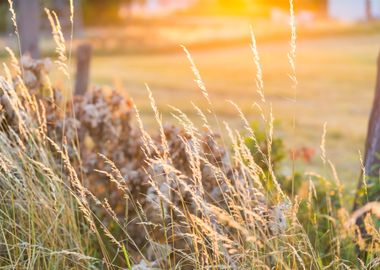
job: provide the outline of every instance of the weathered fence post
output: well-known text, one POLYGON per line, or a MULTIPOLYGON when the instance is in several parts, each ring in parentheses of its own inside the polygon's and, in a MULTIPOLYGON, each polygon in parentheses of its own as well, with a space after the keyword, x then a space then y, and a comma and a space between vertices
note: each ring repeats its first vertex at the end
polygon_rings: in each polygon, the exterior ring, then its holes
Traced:
POLYGON ((88 87, 90 71, 90 65, 92 52, 92 48, 90 44, 83 44, 78 46, 76 55, 77 61, 76 72, 76 76, 74 92, 75 95, 83 95, 87 91, 88 87))
MULTIPOLYGON (((375 93, 371 113, 368 125, 367 136, 366 140, 365 149, 364 164, 366 177, 379 177, 380 153, 380 53, 377 60, 377 67, 376 82, 375 93)), ((363 183, 363 179, 361 178, 358 183, 358 187, 356 197, 354 203, 354 211, 361 206, 360 203, 359 192, 361 188, 363 183)), ((371 198, 368 198, 370 201, 375 199, 371 198)))
POLYGON ((16 3, 17 11, 17 21, 20 38, 20 43, 22 54, 29 53, 33 59, 37 59, 40 55, 38 43, 39 43, 40 17, 40 0, 18 0, 16 3))

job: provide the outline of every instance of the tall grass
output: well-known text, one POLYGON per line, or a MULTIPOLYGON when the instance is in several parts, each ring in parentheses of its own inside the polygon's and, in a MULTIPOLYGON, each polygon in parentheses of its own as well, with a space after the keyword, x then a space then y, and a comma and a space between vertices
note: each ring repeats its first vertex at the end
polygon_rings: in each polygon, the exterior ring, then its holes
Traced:
MULTIPOLYGON (((212 101, 189 52, 184 48, 199 87, 211 108, 205 112, 194 106, 206 129, 196 126, 190 118, 178 108, 173 108, 173 115, 178 121, 177 127, 165 125, 148 86, 148 94, 158 127, 158 135, 151 135, 145 130, 139 114, 128 99, 113 91, 108 95, 104 89, 98 89, 70 102, 61 102, 58 91, 50 88, 47 95, 43 74, 42 62, 26 60, 17 65, 17 60, 13 59, 11 68, 5 66, 7 77, 0 78, 0 264, 5 269, 351 269, 359 267, 371 269, 378 267, 378 252, 379 234, 374 222, 368 215, 364 217, 365 230, 356 226, 356 220, 372 209, 378 209, 375 203, 350 216, 343 207, 341 183, 333 165, 329 162, 335 182, 315 173, 307 173, 297 185, 295 175, 290 179, 277 170, 272 153, 276 150, 272 112, 264 97, 261 66, 255 39, 252 33, 254 60, 258 69, 256 77, 261 104, 256 106, 260 108, 265 129, 263 138, 251 126, 238 106, 234 104, 245 128, 245 132, 231 129, 227 123, 220 123, 212 108, 212 101), (18 74, 23 69, 36 75, 37 81, 32 83, 18 74), (216 133, 209 123, 209 117, 215 118, 218 125, 216 133), (366 257, 357 258, 358 249, 366 251, 366 257), (130 117, 133 111, 137 124, 130 117)), ((62 45, 59 21, 54 13, 46 11, 55 29, 54 38, 62 45)), ((295 77, 295 26, 293 20, 291 49, 289 60, 295 77)), ((65 47, 59 45, 57 51, 60 55, 58 66, 67 74, 65 47)), ((321 144, 322 162, 328 161, 325 148, 326 130, 325 126, 321 144)))

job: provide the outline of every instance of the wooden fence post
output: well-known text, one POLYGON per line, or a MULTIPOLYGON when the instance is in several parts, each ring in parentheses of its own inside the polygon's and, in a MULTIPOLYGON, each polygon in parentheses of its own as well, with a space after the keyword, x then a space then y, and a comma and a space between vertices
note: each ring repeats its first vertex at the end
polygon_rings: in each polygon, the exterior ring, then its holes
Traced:
POLYGON ((83 44, 78 46, 76 55, 77 61, 76 72, 76 76, 74 92, 75 95, 81 95, 85 94, 88 88, 90 71, 90 65, 92 53, 92 48, 90 44, 83 44))
POLYGON ((40 0, 18 0, 16 3, 17 11, 17 21, 20 37, 20 43, 22 54, 29 53, 32 58, 37 59, 40 55, 38 43, 39 43, 40 18, 41 14, 40 5, 40 0))
MULTIPOLYGON (((379 157, 380 151, 380 53, 377 60, 377 67, 376 82, 375 93, 371 113, 368 125, 367 136, 366 140, 365 149, 364 164, 366 177, 379 177, 380 155, 379 157)), ((362 187, 363 181, 362 176, 359 180, 358 185, 357 192, 354 203, 354 210, 360 207, 362 202, 359 201, 359 195, 358 193, 362 187)), ((371 202, 375 198, 368 198, 371 202)))

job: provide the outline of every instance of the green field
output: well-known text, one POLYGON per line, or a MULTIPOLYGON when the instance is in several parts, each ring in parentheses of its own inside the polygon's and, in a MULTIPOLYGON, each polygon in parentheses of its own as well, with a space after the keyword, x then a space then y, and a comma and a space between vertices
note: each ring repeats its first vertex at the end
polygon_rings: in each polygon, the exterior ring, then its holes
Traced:
MULTIPOLYGON (((343 182, 355 184, 360 170, 359 153, 363 148, 367 122, 373 94, 375 81, 376 59, 380 35, 373 34, 312 39, 297 41, 297 76, 299 83, 297 89, 297 103, 292 102, 294 91, 289 77, 290 69, 287 58, 288 41, 258 44, 258 49, 261 56, 265 85, 265 91, 268 103, 272 104, 275 118, 281 123, 276 130, 277 134, 285 138, 287 146, 298 147, 306 146, 316 148, 316 157, 306 168, 322 170, 319 157, 319 148, 324 122, 327 122, 327 155, 336 165, 343 182), (293 129, 292 120, 296 116, 296 127, 293 129)), ((144 83, 149 85, 166 120, 170 121, 170 105, 176 106, 196 118, 190 100, 204 108, 206 105, 196 85, 188 61, 179 47, 177 52, 161 54, 96 56, 92 63, 92 81, 96 84, 113 84, 122 85, 125 90, 135 101, 142 111, 146 123, 151 124, 152 119, 144 83)), ((233 100, 239 105, 252 121, 258 120, 259 116, 252 107, 253 103, 259 101, 255 85, 255 75, 256 71, 249 45, 245 44, 227 48, 197 50, 191 52, 204 80, 217 113, 235 127, 239 127, 241 123, 234 109, 225 100, 233 100)))

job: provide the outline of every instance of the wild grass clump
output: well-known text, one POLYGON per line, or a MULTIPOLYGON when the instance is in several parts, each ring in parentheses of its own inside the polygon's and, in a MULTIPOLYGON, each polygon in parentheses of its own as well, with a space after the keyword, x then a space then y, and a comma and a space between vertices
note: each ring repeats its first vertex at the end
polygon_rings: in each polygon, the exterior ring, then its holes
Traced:
POLYGON ((263 114, 263 131, 253 128, 238 110, 246 129, 244 133, 233 130, 226 124, 218 130, 227 135, 221 140, 208 122, 209 114, 195 107, 203 122, 203 129, 196 127, 190 119, 178 109, 173 108, 173 114, 180 126, 164 125, 151 93, 149 93, 159 132, 154 137, 148 134, 132 101, 113 90, 105 88, 96 88, 81 97, 74 97, 72 102, 65 103, 59 90, 51 86, 47 76, 51 63, 47 60, 34 60, 24 57, 19 65, 14 58, 12 68, 4 70, 8 77, 1 77, 0 149, 1 231, 0 262, 10 268, 61 268, 158 269, 247 269, 352 268, 358 266, 354 258, 357 249, 369 251, 368 260, 360 263, 370 266, 377 265, 376 261, 378 232, 371 219, 366 218, 366 236, 351 222, 342 202, 342 186, 330 162, 336 181, 331 182, 317 174, 286 176, 281 174, 281 161, 286 157, 282 141, 273 137, 273 117, 263 114))
MULTIPOLYGON (((371 214, 378 215, 378 204, 370 204, 351 215, 344 209, 342 186, 334 167, 326 155, 325 145, 326 127, 321 144, 323 165, 331 167, 333 181, 315 173, 304 174, 293 172, 291 176, 281 173, 282 161, 286 158, 283 141, 274 136, 274 118, 270 107, 266 103, 260 60, 255 40, 252 33, 254 60, 258 70, 256 77, 261 104, 255 104, 261 113, 262 130, 252 127, 237 105, 233 104, 244 126, 244 132, 231 129, 228 124, 220 121, 214 112, 212 100, 189 52, 184 48, 199 87, 210 108, 205 112, 193 105, 202 122, 202 127, 197 127, 189 117, 177 108, 171 108, 178 125, 165 125, 149 88, 148 95, 157 125, 157 134, 150 135, 145 129, 138 111, 132 100, 109 88, 94 88, 83 96, 76 96, 67 102, 65 94, 50 82, 48 73, 52 63, 48 60, 34 60, 23 56, 19 62, 10 49, 11 66, 4 65, 4 75, 0 80, 0 263, 6 269, 291 269, 330 269, 377 268, 379 263, 379 231, 371 214), (209 118, 216 122, 216 132, 209 122, 209 118), (360 218, 362 226, 357 225, 360 218)), ((56 14, 47 10, 58 46, 58 66, 69 79, 65 45, 56 14)), ((297 85, 295 63, 296 37, 293 4, 291 0, 292 33, 290 54, 291 76, 295 90, 297 85)))

